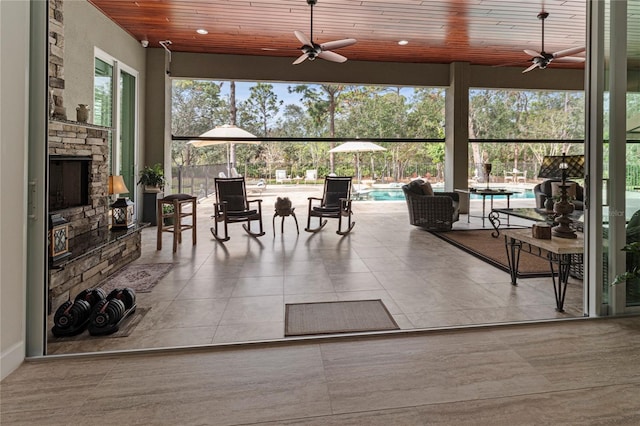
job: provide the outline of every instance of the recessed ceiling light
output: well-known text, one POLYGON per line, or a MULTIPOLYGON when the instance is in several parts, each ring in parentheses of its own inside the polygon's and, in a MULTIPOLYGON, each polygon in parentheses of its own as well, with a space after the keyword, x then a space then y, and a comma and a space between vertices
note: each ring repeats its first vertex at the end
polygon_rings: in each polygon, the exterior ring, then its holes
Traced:
POLYGON ((195 31, 199 34, 204 35, 208 34, 208 31, 204 29, 198 29, 195 31))
POLYGON ((407 45, 409 42, 406 40, 401 40, 397 42, 399 43, 397 44, 402 45, 407 45))

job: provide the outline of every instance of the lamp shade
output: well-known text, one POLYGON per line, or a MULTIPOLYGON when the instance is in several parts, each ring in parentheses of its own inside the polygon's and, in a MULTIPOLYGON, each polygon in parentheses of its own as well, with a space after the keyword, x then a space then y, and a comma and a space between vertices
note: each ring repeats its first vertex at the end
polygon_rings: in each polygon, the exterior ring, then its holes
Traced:
POLYGON ((130 193, 126 186, 123 177, 119 175, 114 175, 109 177, 108 186, 108 192, 110 195, 113 194, 130 193))
MULTIPOLYGON (((542 163, 538 176, 540 178, 562 178, 562 170, 561 166, 563 163, 563 156, 545 156, 542 163)), ((584 166, 585 162, 584 155, 571 155, 569 156, 564 156, 564 162, 566 165, 566 178, 584 178, 585 170, 584 166)))

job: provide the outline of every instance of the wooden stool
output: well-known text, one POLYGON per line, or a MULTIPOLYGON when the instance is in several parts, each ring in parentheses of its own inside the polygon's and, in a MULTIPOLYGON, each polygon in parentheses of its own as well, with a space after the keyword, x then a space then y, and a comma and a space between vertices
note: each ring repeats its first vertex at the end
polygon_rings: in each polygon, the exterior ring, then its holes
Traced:
POLYGON ((162 232, 169 232, 173 234, 173 252, 177 252, 177 244, 182 242, 182 231, 191 229, 192 233, 192 244, 196 245, 196 208, 197 198, 188 194, 173 194, 157 200, 157 250, 162 250, 162 232), (190 203, 192 208, 187 212, 183 212, 183 206, 190 203), (173 211, 164 213, 163 206, 171 206, 173 211), (183 223, 183 218, 191 216, 191 224, 183 223), (172 218, 172 224, 165 224, 165 219, 172 218))

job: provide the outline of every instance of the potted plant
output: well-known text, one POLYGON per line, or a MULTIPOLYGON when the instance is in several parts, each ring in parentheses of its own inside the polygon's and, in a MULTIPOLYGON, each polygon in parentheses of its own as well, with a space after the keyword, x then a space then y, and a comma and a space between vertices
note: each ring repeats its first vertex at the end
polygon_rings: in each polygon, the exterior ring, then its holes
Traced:
POLYGON ((139 172, 139 176, 138 185, 142 185, 145 192, 156 193, 161 191, 165 184, 164 171, 160 163, 156 163, 155 165, 151 166, 146 166, 139 172))
POLYGON ((640 277, 640 271, 638 261, 640 258, 640 241, 637 241, 626 244, 621 250, 627 252, 627 263, 632 265, 628 265, 628 270, 625 272, 616 276, 612 284, 612 285, 616 285, 625 282, 630 282, 636 280, 640 277))
MULTIPOLYGON (((163 216, 169 214, 173 215, 174 209, 173 205, 163 205, 163 216)), ((163 221, 165 226, 173 225, 174 221, 174 220, 173 216, 168 216, 170 217, 163 217, 163 221)))

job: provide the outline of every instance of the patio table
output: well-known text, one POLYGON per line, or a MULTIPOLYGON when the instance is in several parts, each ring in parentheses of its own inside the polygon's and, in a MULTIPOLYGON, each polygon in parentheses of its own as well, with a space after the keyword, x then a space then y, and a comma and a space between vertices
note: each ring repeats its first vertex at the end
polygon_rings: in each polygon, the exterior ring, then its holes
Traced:
POLYGON ((469 188, 467 189, 455 189, 456 192, 466 194, 469 200, 471 194, 476 194, 482 196, 482 215, 480 216, 471 214, 471 210, 470 206, 467 215, 467 222, 470 223, 470 217, 478 217, 482 219, 482 226, 485 227, 485 221, 488 217, 486 210, 486 202, 487 196, 490 200, 490 212, 494 210, 494 196, 506 196, 507 209, 510 205, 510 197, 518 192, 501 189, 487 189, 469 188))

